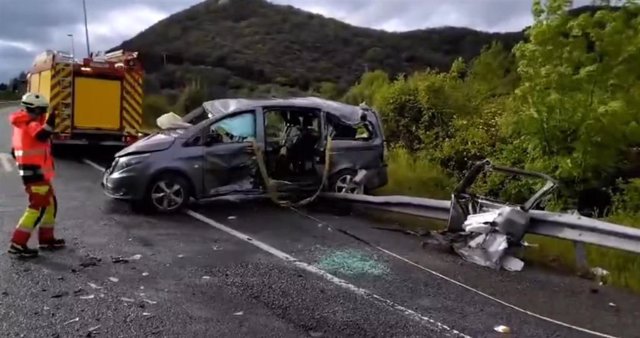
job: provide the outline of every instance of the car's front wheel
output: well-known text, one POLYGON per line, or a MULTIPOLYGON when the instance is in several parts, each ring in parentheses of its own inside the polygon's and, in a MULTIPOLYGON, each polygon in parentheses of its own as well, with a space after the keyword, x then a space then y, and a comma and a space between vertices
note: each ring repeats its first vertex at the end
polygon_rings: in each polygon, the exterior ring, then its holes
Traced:
POLYGON ((171 173, 161 175, 152 181, 147 191, 145 204, 156 212, 163 213, 174 213, 179 211, 185 207, 189 201, 191 195, 191 191, 189 183, 186 179, 179 175, 171 173))

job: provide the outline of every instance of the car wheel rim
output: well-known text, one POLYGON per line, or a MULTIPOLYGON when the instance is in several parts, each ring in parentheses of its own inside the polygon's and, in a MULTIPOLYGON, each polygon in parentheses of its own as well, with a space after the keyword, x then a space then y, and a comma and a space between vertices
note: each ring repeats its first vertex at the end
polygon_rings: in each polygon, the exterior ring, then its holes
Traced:
POLYGON ((161 181, 156 184, 152 190, 151 194, 151 198, 153 203, 159 210, 166 211, 170 211, 175 209, 179 207, 182 203, 184 199, 184 189, 178 184, 173 182, 167 181, 161 181))
POLYGON ((361 192, 361 187, 353 182, 354 180, 354 176, 348 174, 340 177, 336 182, 335 186, 335 190, 337 193, 360 194, 361 192))

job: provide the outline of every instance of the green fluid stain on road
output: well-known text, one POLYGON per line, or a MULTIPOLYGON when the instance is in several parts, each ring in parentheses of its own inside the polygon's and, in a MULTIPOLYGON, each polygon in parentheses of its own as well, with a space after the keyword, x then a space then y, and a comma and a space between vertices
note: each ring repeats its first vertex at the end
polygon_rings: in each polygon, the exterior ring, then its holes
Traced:
POLYGON ((337 272, 349 275, 367 274, 370 275, 382 275, 388 273, 389 271, 388 267, 370 258, 366 255, 356 250, 340 250, 324 256, 317 265, 317 267, 328 272, 337 272))

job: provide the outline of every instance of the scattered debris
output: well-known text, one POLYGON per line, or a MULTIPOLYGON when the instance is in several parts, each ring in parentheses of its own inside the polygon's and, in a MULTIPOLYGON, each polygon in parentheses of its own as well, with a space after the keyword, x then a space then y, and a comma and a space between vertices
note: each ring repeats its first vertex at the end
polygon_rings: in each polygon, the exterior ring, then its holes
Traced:
POLYGON ((210 279, 210 276, 203 276, 202 279, 206 279, 206 280, 210 279))
POLYGON ((112 282, 116 283, 117 281, 118 283, 119 279, 115 277, 109 277, 108 279, 112 282))
POLYGON ((356 250, 342 250, 340 251, 336 251, 324 256, 317 265, 321 269, 330 272, 337 272, 349 275, 367 274, 368 275, 383 275, 389 272, 389 268, 385 265, 379 262, 360 251, 356 250))
POLYGON ((51 298, 61 298, 69 295, 69 292, 65 291, 60 291, 62 292, 59 292, 51 296, 51 298))
POLYGON ((92 327, 88 329, 88 333, 89 335, 97 330, 101 327, 101 325, 97 325, 97 326, 92 327))
POLYGON ((244 312, 242 311, 240 311, 235 313, 232 315, 239 316, 240 316, 244 314, 244 312))
POLYGON ((508 327, 503 325, 499 325, 495 327, 494 328, 494 329, 496 332, 509 334, 510 332, 511 334, 511 329, 508 327))
POLYGON ((88 285, 94 289, 101 289, 104 288, 93 283, 88 283, 88 285))
POLYGON ((142 276, 147 276, 150 274, 148 272, 144 272, 143 271, 142 276))
POLYGON ((223 249, 222 248, 216 245, 211 245, 211 247, 214 251, 218 251, 223 249))
POLYGON ((81 296, 78 298, 85 300, 92 299, 96 296, 93 294, 88 295, 81 296))
POLYGON ((599 284, 599 285, 603 285, 607 283, 610 272, 600 267, 594 267, 589 270, 592 276, 599 284))
POLYGON ((185 257, 184 256, 183 254, 180 254, 176 257, 181 258, 185 257))
POLYGON ((77 317, 75 318, 70 320, 64 323, 63 324, 63 325, 67 325, 74 322, 78 322, 79 321, 79 317, 77 317))
POLYGON ((130 261, 127 259, 119 256, 117 257, 112 257, 112 263, 116 264, 119 263, 127 263, 130 261))
POLYGON ((151 316, 152 314, 147 312, 143 312, 142 315, 145 316, 151 316))
POLYGON ((614 308, 618 306, 614 303, 612 302, 611 301, 608 305, 611 307, 615 307, 614 308))
POLYGON ((152 305, 157 303, 156 301, 152 301, 148 299, 143 299, 143 301, 147 303, 152 305))
POLYGON ((238 217, 234 216, 228 216, 227 219, 232 220, 234 220, 238 217))
POLYGON ((129 298, 123 297, 119 298, 123 301, 128 302, 133 302, 136 300, 129 298))
POLYGON ((51 309, 47 306, 43 306, 45 307, 43 308, 45 311, 51 309))
POLYGON ((80 264, 81 267, 85 268, 93 266, 97 266, 102 260, 101 258, 93 256, 89 256, 82 262, 80 264))

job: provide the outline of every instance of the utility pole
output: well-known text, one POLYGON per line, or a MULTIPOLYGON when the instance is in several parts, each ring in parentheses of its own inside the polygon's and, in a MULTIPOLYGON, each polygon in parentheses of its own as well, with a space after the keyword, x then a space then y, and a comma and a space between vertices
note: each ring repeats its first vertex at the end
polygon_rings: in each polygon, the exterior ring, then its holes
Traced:
POLYGON ((85 27, 86 41, 87 53, 87 57, 90 57, 90 50, 89 37, 87 20, 86 1, 87 0, 83 0, 84 21, 85 27))

